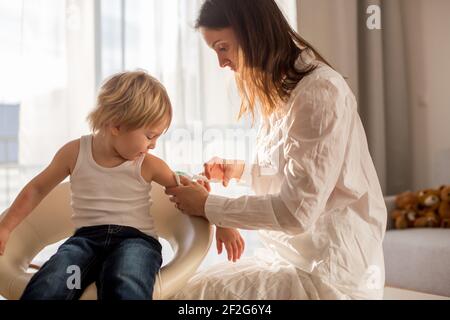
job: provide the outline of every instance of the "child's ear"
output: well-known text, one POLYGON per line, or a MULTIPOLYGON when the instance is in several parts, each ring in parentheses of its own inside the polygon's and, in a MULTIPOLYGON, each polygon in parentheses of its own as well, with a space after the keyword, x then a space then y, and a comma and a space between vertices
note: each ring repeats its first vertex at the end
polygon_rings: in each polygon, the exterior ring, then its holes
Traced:
POLYGON ((121 129, 120 125, 110 125, 109 128, 110 131, 113 136, 118 136, 121 130, 121 129))

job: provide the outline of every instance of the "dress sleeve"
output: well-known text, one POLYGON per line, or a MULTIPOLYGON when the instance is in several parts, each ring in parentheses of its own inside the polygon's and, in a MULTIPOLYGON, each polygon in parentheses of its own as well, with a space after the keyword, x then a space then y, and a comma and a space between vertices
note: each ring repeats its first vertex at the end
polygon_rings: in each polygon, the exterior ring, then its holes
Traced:
POLYGON ((244 169, 242 174, 240 178, 237 182, 240 185, 251 186, 252 184, 252 178, 254 170, 256 170, 258 166, 257 164, 254 164, 246 162, 244 166, 244 169))
POLYGON ((288 233, 299 233, 307 231, 315 222, 325 208, 328 199, 336 184, 341 171, 349 138, 352 115, 352 111, 346 101, 347 97, 338 86, 328 79, 317 79, 298 92, 287 114, 286 128, 286 139, 283 146, 283 155, 286 161, 283 170, 284 174, 279 194, 256 196, 245 196, 235 199, 231 199, 214 195, 208 197, 205 208, 206 215, 210 222, 222 226, 249 229, 281 230, 288 233))

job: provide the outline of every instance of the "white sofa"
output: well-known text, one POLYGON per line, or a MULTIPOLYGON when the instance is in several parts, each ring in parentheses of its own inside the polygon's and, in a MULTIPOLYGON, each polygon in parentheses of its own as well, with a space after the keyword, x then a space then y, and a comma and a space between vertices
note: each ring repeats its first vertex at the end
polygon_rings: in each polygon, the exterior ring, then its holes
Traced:
POLYGON ((450 297, 450 229, 431 228, 418 228, 399 230, 394 229, 393 221, 390 215, 395 206, 395 196, 385 197, 388 214, 388 224, 383 244, 385 261, 386 277, 386 285, 391 287, 400 288, 442 296, 450 297))

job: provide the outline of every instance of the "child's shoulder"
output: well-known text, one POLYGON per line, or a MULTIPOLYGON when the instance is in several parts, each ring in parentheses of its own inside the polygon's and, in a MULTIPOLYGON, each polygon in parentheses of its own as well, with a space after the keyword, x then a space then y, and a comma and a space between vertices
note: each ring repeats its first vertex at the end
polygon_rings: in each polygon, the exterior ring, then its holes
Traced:
POLYGON ((142 161, 142 167, 141 171, 142 173, 142 177, 146 180, 144 181, 151 182, 153 179, 153 172, 155 171, 155 167, 157 167, 157 163, 160 159, 157 157, 151 154, 147 153, 146 155, 145 153, 144 161, 142 161))
POLYGON ((81 139, 79 138, 74 140, 73 140, 66 143, 66 144, 62 147, 65 148, 69 151, 74 152, 74 151, 78 152, 79 151, 80 143, 81 139))
POLYGON ((76 164, 79 152, 80 146, 80 139, 76 139, 71 141, 67 143, 60 149, 58 153, 59 153, 64 157, 68 164, 70 169, 70 172, 73 172, 74 169, 76 164))
POLYGON ((73 140, 65 144, 60 150, 60 151, 68 156, 77 156, 79 152, 80 146, 80 139, 75 139, 77 140, 73 140))
POLYGON ((153 175, 156 171, 160 169, 164 161, 156 156, 146 153, 144 159, 142 163, 142 175, 144 179, 148 182, 151 182, 153 179, 153 175))

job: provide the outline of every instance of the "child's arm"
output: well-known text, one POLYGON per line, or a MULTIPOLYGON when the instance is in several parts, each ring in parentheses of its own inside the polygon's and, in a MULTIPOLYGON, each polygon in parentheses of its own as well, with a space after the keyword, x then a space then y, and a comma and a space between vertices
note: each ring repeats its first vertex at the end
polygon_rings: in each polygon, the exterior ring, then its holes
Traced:
MULTIPOLYGON (((142 165, 142 177, 148 182, 154 181, 163 186, 170 188, 178 185, 175 178, 175 174, 164 161, 152 155, 147 154, 142 165)), ((237 229, 229 228, 216 227, 216 242, 218 254, 221 254, 223 245, 225 247, 228 256, 228 260, 234 262, 238 260, 241 256, 245 246, 244 240, 237 229)), ((208 188, 204 185, 205 189, 208 188)), ((201 184, 201 181, 197 182, 201 184)))
POLYGON ((14 201, 6 215, 0 223, 0 254, 3 253, 9 234, 25 219, 49 192, 69 175, 76 161, 79 148, 79 140, 75 140, 67 144, 57 152, 49 166, 28 183, 21 191, 14 201))
POLYGON ((174 187, 178 185, 175 178, 175 174, 164 161, 157 157, 150 154, 146 154, 145 158, 142 165, 142 177, 149 183, 153 181, 165 187, 174 187))
POLYGON ((216 225, 216 243, 218 254, 221 254, 223 245, 227 252, 228 260, 235 262, 240 258, 244 250, 245 246, 245 242, 237 229, 231 228, 223 228, 216 225))

